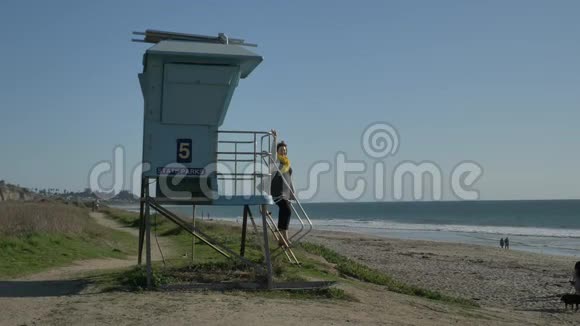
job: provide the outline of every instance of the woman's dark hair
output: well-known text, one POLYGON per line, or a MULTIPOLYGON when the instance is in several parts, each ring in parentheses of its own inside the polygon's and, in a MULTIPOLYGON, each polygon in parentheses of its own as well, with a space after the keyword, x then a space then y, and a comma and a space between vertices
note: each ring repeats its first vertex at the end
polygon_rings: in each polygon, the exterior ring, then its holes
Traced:
POLYGON ((277 152, 280 148, 281 147, 287 147, 287 144, 283 141, 282 141, 278 143, 276 148, 277 152))
POLYGON ((579 261, 575 263, 574 269, 577 276, 580 276, 580 261, 579 261))

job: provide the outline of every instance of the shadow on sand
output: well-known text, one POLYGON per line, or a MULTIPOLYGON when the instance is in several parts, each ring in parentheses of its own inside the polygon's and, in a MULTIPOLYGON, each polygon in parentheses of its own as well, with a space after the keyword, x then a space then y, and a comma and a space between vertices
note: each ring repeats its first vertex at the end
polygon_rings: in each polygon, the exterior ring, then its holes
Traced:
POLYGON ((0 281, 0 297, 37 297, 58 296, 79 294, 89 283, 87 280, 54 280, 46 281, 40 280, 42 281, 0 281))
POLYGON ((546 313, 550 313, 554 314, 561 313, 565 313, 569 310, 571 311, 569 312, 574 312, 574 310, 573 309, 564 309, 564 307, 560 308, 537 308, 521 309, 517 309, 515 310, 524 311, 537 312, 546 313))

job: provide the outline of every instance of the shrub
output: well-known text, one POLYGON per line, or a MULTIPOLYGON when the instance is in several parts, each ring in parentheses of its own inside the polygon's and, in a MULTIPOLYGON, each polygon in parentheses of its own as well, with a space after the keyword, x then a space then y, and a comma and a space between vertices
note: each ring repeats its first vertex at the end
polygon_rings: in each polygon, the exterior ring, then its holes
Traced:
POLYGON ((72 234, 79 234, 85 232, 91 232, 95 223, 88 217, 87 210, 78 207, 52 202, 0 202, 0 235, 9 236, 20 236, 30 234, 53 234, 57 233, 72 234))

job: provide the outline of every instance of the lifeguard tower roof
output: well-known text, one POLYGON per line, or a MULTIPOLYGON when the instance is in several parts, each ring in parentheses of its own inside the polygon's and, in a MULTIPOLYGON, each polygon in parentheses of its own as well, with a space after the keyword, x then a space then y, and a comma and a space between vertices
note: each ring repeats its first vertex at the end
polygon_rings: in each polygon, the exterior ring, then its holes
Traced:
POLYGON ((189 58, 195 58, 197 63, 202 64, 218 64, 222 65, 227 64, 235 65, 240 67, 240 77, 245 78, 262 62, 263 57, 239 45, 231 44, 218 44, 197 42, 170 40, 163 40, 150 48, 145 52, 149 55, 178 56, 186 56, 189 58))

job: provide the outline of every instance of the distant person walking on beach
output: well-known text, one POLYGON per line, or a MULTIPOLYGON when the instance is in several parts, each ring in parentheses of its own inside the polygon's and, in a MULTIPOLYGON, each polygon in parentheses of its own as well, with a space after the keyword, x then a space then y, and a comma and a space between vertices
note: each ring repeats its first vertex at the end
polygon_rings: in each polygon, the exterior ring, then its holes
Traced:
POLYGON ((294 189, 292 181, 292 170, 290 161, 287 155, 287 144, 283 141, 277 143, 277 132, 272 129, 273 138, 272 149, 272 153, 276 152, 275 161, 271 172, 273 176, 270 187, 270 192, 276 204, 279 208, 278 228, 280 232, 281 236, 279 243, 280 246, 290 245, 288 235, 288 231, 291 214, 291 207, 290 200, 294 200, 294 189))
POLYGON ((574 267, 573 277, 572 275, 572 280, 570 281, 571 285, 573 285, 575 290, 575 294, 580 294, 580 261, 577 261, 574 267))
POLYGON ((505 249, 508 250, 509 250, 509 239, 507 236, 505 239, 505 249))
POLYGON ((504 240, 502 237, 500 240, 500 246, 502 250, 504 247, 504 240))

